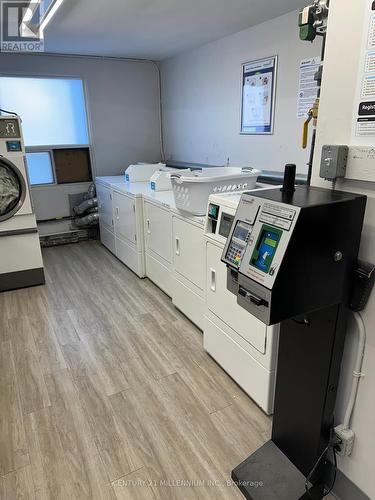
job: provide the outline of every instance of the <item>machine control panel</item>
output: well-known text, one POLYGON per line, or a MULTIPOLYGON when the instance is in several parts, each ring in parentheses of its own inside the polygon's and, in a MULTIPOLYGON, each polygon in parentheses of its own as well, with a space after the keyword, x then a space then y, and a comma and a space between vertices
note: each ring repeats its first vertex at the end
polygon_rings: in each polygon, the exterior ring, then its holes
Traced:
POLYGON ((25 148, 22 136, 21 129, 21 119, 18 117, 0 116, 0 155, 5 156, 9 155, 11 157, 25 154, 25 148))
POLYGON ((6 145, 8 153, 9 152, 21 152, 22 150, 22 146, 21 141, 6 141, 6 145))
POLYGON ((219 230, 219 234, 225 238, 228 238, 229 234, 230 234, 234 218, 234 215, 224 212, 222 212, 219 230))
POLYGON ((259 220, 267 224, 289 231, 292 225, 296 212, 294 209, 284 207, 270 203, 265 203, 261 212, 259 220))
POLYGON ((297 221, 300 209, 297 207, 257 197, 255 193, 246 193, 242 196, 223 255, 222 259, 229 267, 238 269, 240 273, 257 283, 271 290, 290 240, 294 228, 297 221))
POLYGON ((224 245, 231 231, 234 218, 241 197, 241 193, 231 193, 226 195, 220 194, 214 194, 210 195, 208 206, 205 231, 207 235, 224 245))
POLYGON ((218 220, 220 207, 216 204, 210 203, 209 206, 208 213, 208 217, 217 221, 218 220))
POLYGON ((20 131, 20 129, 18 119, 14 118, 1 118, 0 121, 0 138, 11 139, 21 138, 20 131))

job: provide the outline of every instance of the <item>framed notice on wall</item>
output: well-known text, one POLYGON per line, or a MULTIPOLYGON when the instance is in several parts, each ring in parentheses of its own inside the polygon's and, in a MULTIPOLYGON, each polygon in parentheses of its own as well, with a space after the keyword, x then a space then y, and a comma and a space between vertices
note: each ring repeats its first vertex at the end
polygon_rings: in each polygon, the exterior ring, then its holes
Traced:
POLYGON ((276 90, 277 68, 277 64, 278 60, 277 56, 266 58, 246 63, 242 65, 242 100, 241 123, 241 134, 249 135, 254 134, 273 134, 275 97, 276 90))

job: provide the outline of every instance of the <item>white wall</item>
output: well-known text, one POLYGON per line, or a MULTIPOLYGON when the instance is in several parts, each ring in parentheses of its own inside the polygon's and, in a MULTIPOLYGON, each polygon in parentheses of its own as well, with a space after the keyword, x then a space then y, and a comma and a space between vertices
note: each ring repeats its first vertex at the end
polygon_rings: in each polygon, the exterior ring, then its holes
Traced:
POLYGON ((268 170, 282 170, 286 163, 297 163, 299 173, 307 173, 308 151, 301 150, 302 120, 296 119, 299 72, 300 60, 321 54, 321 39, 312 44, 299 41, 297 11, 288 14, 167 60, 161 64, 163 79, 163 103, 165 127, 165 148, 167 158, 179 160, 215 164, 225 164, 228 156, 232 164, 241 166, 249 165, 268 170), (248 61, 274 55, 279 55, 279 63, 275 123, 275 133, 271 136, 243 136, 239 135, 240 125, 240 110, 241 64, 248 61))
MULTIPOLYGON (((362 36, 365 5, 369 0, 331 0, 324 74, 317 137, 317 146, 314 167, 313 184, 330 188, 331 184, 319 179, 319 169, 321 149, 324 144, 350 144, 358 66, 362 36)), ((375 446, 374 417, 375 413, 375 293, 373 293, 367 308, 363 314, 367 330, 367 344, 363 370, 365 375, 361 382, 356 406, 352 422, 352 427, 356 434, 355 446, 352 456, 339 461, 339 468, 371 498, 375 499, 375 479, 374 468, 375 446)), ((375 263, 375 184, 346 181, 337 183, 337 189, 352 191, 365 194, 369 197, 360 253, 360 258, 375 263)), ((353 361, 357 346, 354 325, 349 328, 342 371, 341 384, 336 411, 336 421, 342 421, 351 380, 350 375, 353 369, 353 361)))
MULTIPOLYGON (((158 97, 157 72, 152 64, 109 59, 62 57, 57 56, 0 54, 0 74, 69 77, 78 77, 84 80, 91 135, 94 175, 116 175, 122 173, 126 166, 137 161, 160 161, 158 97)), ((64 206, 65 213, 68 210, 66 188, 60 185, 58 189, 45 187, 34 192, 35 206, 44 205, 43 216, 47 212, 54 216, 56 207, 64 206), (56 196, 60 198, 56 205, 56 196)), ((56 215, 69 215, 61 213, 56 215)))

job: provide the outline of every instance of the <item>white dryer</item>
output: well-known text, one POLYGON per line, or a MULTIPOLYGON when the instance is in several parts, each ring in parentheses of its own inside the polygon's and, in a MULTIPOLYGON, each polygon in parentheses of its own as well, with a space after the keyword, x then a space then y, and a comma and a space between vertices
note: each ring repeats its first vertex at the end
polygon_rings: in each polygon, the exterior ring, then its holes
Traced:
POLYGON ((38 231, 30 194, 30 190, 24 144, 22 135, 21 122, 19 117, 0 116, 0 291, 4 291, 43 284, 45 283, 43 264, 38 231))
POLYGON ((204 329, 205 295, 205 288, 206 284, 205 269, 206 256, 205 253, 204 230, 206 220, 206 216, 195 216, 171 207, 172 216, 173 246, 173 262, 172 299, 174 305, 197 326, 202 330, 204 329))
POLYGON ((173 289, 173 245, 172 210, 175 206, 174 196, 172 191, 155 191, 151 188, 149 193, 144 198, 144 224, 146 275, 152 281, 169 296, 172 297, 173 289))
POLYGON ((150 190, 149 182, 137 182, 133 183, 127 182, 123 176, 112 176, 108 177, 96 177, 97 194, 99 201, 99 218, 101 238, 101 242, 120 260, 142 279, 146 276, 145 266, 143 204, 143 198, 150 190))
MULTIPOLYGON (((263 410, 268 414, 273 413, 279 331, 279 325, 268 327, 238 305, 236 297, 227 290, 227 271, 226 266, 221 260, 224 247, 232 225, 241 196, 241 192, 223 195, 211 195, 209 199, 205 233, 206 267, 206 309, 204 319, 204 348, 263 410)), ((258 184, 256 188, 260 189, 265 187, 258 184)))

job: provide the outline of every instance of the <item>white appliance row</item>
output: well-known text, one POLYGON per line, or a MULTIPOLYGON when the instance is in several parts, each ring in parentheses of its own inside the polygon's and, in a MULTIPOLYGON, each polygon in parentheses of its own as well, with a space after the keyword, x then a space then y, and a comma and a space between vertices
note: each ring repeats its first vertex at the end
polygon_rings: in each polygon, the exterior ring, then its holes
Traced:
POLYGON ((171 297, 174 305, 204 332, 204 348, 255 401, 268 414, 272 413, 273 407, 278 328, 268 328, 236 304, 235 297, 226 290, 226 266, 221 261, 221 256, 240 197, 239 193, 211 195, 209 208, 214 205, 217 213, 206 216, 195 216, 180 212, 176 207, 172 191, 154 191, 148 182, 127 183, 123 176, 115 177, 100 177, 96 179, 100 218, 101 240, 104 245, 141 278, 146 276, 171 297))

